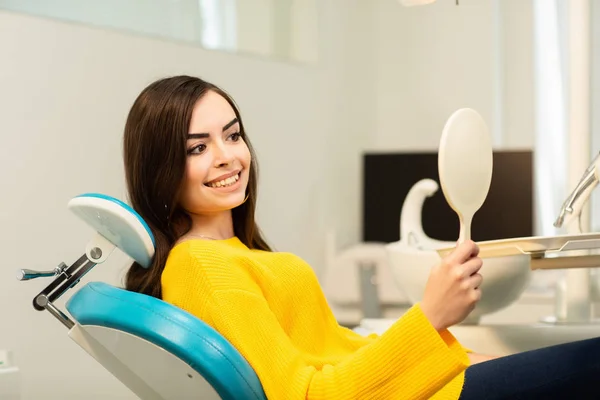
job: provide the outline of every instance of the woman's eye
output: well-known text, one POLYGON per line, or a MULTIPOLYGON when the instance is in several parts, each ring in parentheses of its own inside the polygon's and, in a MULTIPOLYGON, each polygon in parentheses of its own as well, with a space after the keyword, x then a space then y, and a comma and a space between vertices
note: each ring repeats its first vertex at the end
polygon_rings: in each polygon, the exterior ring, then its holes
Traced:
POLYGON ((203 152, 205 150, 206 146, 207 145, 202 144, 198 144, 200 145, 195 146, 188 150, 188 154, 199 154, 203 152))
POLYGON ((235 142, 236 142, 241 138, 241 134, 238 132, 236 133, 234 133, 230 135, 230 139, 235 142))

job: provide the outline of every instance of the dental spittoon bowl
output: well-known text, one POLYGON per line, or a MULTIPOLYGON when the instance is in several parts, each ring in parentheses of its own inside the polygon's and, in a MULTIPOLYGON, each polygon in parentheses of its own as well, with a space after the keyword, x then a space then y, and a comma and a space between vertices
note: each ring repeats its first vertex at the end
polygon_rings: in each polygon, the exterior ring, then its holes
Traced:
MULTIPOLYGON (((432 268, 443 260, 436 250, 456 246, 456 242, 440 241, 428 237, 422 229, 422 208, 425 200, 433 195, 439 188, 438 183, 431 179, 423 179, 415 184, 408 193, 401 210, 400 223, 400 240, 386 245, 393 276, 400 290, 404 292, 412 304, 422 301, 425 286, 432 268)), ((484 279, 481 288, 482 296, 476 307, 462 324, 477 324, 482 316, 502 310, 518 300, 528 286, 531 278, 530 255, 516 255, 483 259, 483 265, 479 272, 484 279)))

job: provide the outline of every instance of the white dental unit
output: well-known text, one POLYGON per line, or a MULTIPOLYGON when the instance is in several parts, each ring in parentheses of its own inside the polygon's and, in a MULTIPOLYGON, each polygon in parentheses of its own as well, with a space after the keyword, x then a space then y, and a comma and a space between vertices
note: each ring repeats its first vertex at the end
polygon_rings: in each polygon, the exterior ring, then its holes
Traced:
MULTIPOLYGON (((482 352, 497 354, 507 354, 570 341, 600 336, 600 321, 593 307, 600 302, 600 277, 597 273, 600 262, 600 233, 591 232, 586 208, 593 190, 598 184, 600 169, 600 153, 590 158, 591 116, 591 53, 590 0, 568 1, 564 10, 568 18, 568 65, 561 83, 565 89, 565 112, 568 116, 565 135, 567 147, 568 188, 571 192, 556 215, 555 227, 565 229, 568 234, 479 242, 484 263, 483 298, 466 322, 452 328, 455 335, 468 346, 482 352), (518 301, 528 286, 532 274, 544 274, 544 269, 564 269, 565 277, 558 282, 554 296, 554 304, 542 307, 549 312, 534 322, 487 322, 507 308, 520 306, 518 301)), ((422 295, 429 267, 455 246, 454 242, 442 242, 426 236, 421 226, 421 215, 423 203, 440 188, 433 179, 426 179, 415 184, 404 201, 400 220, 401 240, 387 246, 391 259, 390 268, 399 287, 412 303, 419 301, 422 295)), ((390 318, 365 318, 361 323, 361 333, 383 332, 394 320, 390 318)), ((398 0, 405 6, 433 3, 428 0, 398 0)), ((553 112, 542 104, 537 111, 546 119, 553 112)), ((545 169, 538 161, 550 156, 540 156, 538 151, 536 170, 545 169)), ((549 140, 546 132, 541 131, 537 140, 549 140)))
MULTIPOLYGON (((464 322, 450 329, 466 346, 481 352, 504 355, 561 343, 595 337, 600 334, 600 321, 593 316, 591 304, 600 300, 600 280, 591 278, 590 271, 600 265, 600 233, 582 233, 580 226, 581 213, 593 190, 599 184, 600 154, 594 158, 563 205, 555 222, 555 226, 571 225, 570 234, 551 236, 516 238, 477 242, 485 265, 480 272, 483 276, 482 297, 476 308, 464 322), (565 269, 575 277, 557 286, 554 316, 532 324, 491 324, 481 322, 481 318, 505 308, 516 302, 526 289, 532 274, 553 269, 565 269)), ((438 190, 438 184, 429 178, 416 183, 409 192, 402 207, 400 226, 401 240, 386 246, 390 256, 390 265, 397 284, 414 304, 421 300, 430 269, 456 247, 455 242, 443 242, 428 237, 420 226, 423 202, 438 190)), ((460 188, 459 193, 475 193, 475 199, 467 199, 466 204, 481 204, 481 195, 488 193, 485 182, 473 185, 473 180, 465 179, 468 174, 457 170, 444 188, 444 192, 460 188)), ((461 145, 449 150, 445 148, 443 137, 440 146, 440 154, 456 151, 455 160, 467 159, 468 155, 492 151, 473 144, 474 140, 458 141, 461 145)), ((361 332, 384 332, 396 319, 364 319, 361 324, 361 332)), ((462 121, 453 120, 460 110, 448 120, 445 130, 454 129, 459 140, 468 125, 473 123, 468 116, 462 121)), ((484 170, 485 165, 477 166, 486 157, 470 157, 468 170, 484 170)), ((440 156, 440 171, 448 167, 440 156)), ((487 129, 482 126, 480 135, 487 136, 487 129)))

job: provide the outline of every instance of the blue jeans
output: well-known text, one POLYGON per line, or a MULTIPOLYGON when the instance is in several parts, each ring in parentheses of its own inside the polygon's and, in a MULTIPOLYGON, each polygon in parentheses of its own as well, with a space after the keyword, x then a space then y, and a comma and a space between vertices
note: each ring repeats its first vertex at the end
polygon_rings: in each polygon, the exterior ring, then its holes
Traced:
POLYGON ((586 340, 553 346, 503 357, 471 366, 465 371, 465 384, 459 400, 492 400, 509 399, 513 400, 530 399, 572 399, 577 400, 600 399, 600 338, 586 340))

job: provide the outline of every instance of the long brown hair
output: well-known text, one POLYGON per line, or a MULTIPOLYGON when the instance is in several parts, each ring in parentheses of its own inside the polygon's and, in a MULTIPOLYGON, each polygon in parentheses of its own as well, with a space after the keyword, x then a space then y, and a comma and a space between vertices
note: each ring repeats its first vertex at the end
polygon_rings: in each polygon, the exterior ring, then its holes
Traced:
POLYGON ((249 248, 271 251, 255 221, 255 211, 257 196, 257 164, 254 151, 245 131, 239 111, 232 98, 222 89, 197 77, 185 76, 176 76, 159 80, 146 87, 136 99, 128 115, 124 131, 123 152, 126 181, 129 200, 132 207, 147 223, 155 238, 155 254, 148 270, 134 262, 128 270, 125 281, 125 289, 162 298, 161 277, 169 253, 176 241, 191 229, 191 218, 178 205, 178 197, 185 178, 186 164, 186 143, 193 109, 198 100, 210 91, 216 92, 228 101, 238 118, 241 136, 249 148, 252 159, 247 190, 247 200, 241 205, 232 210, 235 235, 249 248))

